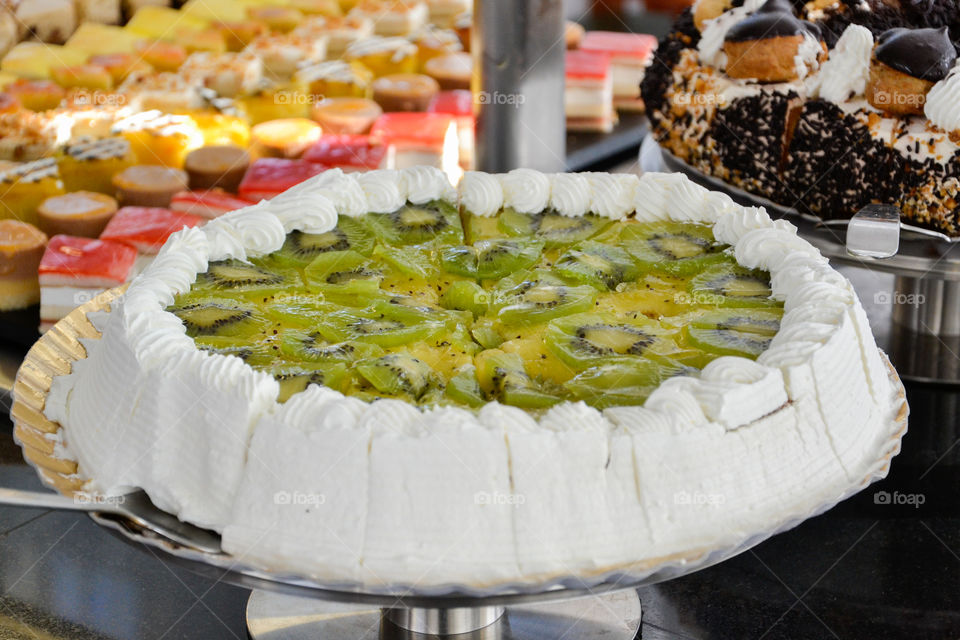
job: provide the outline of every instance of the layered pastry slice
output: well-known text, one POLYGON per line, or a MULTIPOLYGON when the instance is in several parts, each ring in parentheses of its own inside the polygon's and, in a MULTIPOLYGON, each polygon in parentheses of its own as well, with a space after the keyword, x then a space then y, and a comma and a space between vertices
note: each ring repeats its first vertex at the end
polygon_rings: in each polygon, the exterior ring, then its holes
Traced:
POLYGON ((615 106, 619 109, 631 111, 643 111, 643 102, 640 96, 640 86, 646 69, 652 59, 652 55, 657 46, 657 39, 652 35, 614 32, 590 31, 585 34, 580 45, 580 50, 606 55, 610 58, 615 106))
POLYGON ((169 237, 180 229, 196 227, 206 222, 207 218, 187 213, 178 212, 162 208, 140 207, 123 207, 118 211, 100 235, 101 240, 123 243, 136 249, 138 253, 132 275, 138 274, 150 264, 169 237))
POLYGON ((131 116, 117 122, 113 128, 113 132, 128 140, 139 163, 159 165, 176 168, 182 168, 186 155, 191 151, 203 145, 203 136, 196 124, 190 117, 182 115, 171 115, 158 109, 152 109, 131 116))
POLYGON ((113 176, 136 164, 137 160, 127 139, 118 136, 99 140, 82 142, 64 147, 57 158, 61 178, 67 191, 92 191, 109 195, 114 195, 113 176))
POLYGON ((0 220, 0 312, 26 308, 38 303, 40 299, 40 290, 37 273, 40 261, 44 253, 48 237, 34 226, 17 220, 0 220))
POLYGON ((240 184, 238 191, 240 197, 247 200, 258 201, 262 199, 269 199, 286 190, 324 171, 324 166, 303 160, 279 158, 262 158, 253 162, 240 184))
POLYGON ((324 135, 303 153, 303 160, 321 165, 327 168, 338 168, 346 172, 385 169, 393 169, 395 165, 392 149, 385 144, 372 140, 369 136, 361 135, 324 135))
POLYGON ((218 189, 204 191, 182 191, 177 193, 172 197, 169 208, 173 211, 195 215, 207 219, 212 219, 231 211, 244 208, 253 204, 252 202, 218 189))
POLYGON ((383 143, 392 151, 397 169, 422 165, 439 168, 455 183, 461 173, 459 166, 459 140, 455 118, 447 113, 384 113, 374 124, 371 130, 370 137, 383 143))
POLYGON ((102 292, 125 283, 133 276, 138 250, 121 243, 103 240, 60 235, 51 238, 39 266, 41 332, 45 331, 77 307, 93 299, 102 292))
POLYGON ((10 218, 37 225, 37 209, 43 201, 52 196, 63 194, 64 190, 56 162, 52 157, 15 165, 0 171, 0 189, 4 196, 0 200, 0 219, 10 218))
POLYGON ((567 131, 589 131, 609 133, 613 128, 616 118, 616 114, 613 105, 613 82, 610 59, 606 55, 581 51, 567 51, 566 56, 566 75, 564 95, 567 131))

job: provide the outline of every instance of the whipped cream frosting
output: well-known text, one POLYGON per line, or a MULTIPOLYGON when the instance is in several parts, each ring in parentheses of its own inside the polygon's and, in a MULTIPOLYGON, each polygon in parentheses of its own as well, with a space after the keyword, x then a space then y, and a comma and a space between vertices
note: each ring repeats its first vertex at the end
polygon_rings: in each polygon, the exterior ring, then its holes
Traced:
POLYGON ((936 126, 946 132, 954 132, 960 130, 960 63, 958 63, 943 80, 936 83, 927 94, 924 109, 925 116, 936 126))
POLYGON ((486 585, 621 570, 691 549, 741 541, 760 530, 800 517, 871 470, 899 403, 853 288, 788 224, 773 222, 763 209, 745 209, 676 175, 615 178, 591 174, 566 178, 525 170, 497 177, 469 171, 455 194, 437 169, 418 169, 405 172, 373 172, 362 178, 328 171, 275 198, 175 234, 107 317, 96 319, 103 337, 84 342, 89 354, 67 375, 54 378, 45 414, 62 425, 62 446, 77 460, 88 490, 111 495, 142 486, 158 505, 183 519, 222 532, 224 550, 254 565, 337 582, 486 585), (418 199, 450 199, 475 213, 488 213, 500 197, 504 206, 554 206, 565 215, 632 215, 644 221, 698 221, 710 224, 743 265, 768 268, 785 307, 782 329, 756 362, 731 356, 715 359, 696 377, 673 378, 654 391, 644 406, 596 410, 582 403, 563 402, 536 419, 524 410, 491 402, 475 413, 459 408, 420 409, 396 399, 369 404, 316 385, 279 405, 277 382, 234 357, 198 351, 178 318, 164 310, 214 260, 263 254, 278 249, 291 229, 322 231, 335 225, 335 213, 388 209, 411 194, 418 199))
POLYGON ((823 98, 837 104, 847 101, 854 97, 863 95, 869 78, 870 64, 874 43, 874 37, 868 28, 853 24, 846 28, 834 48, 829 53, 829 58, 823 63, 820 73, 815 76, 815 87, 823 98))

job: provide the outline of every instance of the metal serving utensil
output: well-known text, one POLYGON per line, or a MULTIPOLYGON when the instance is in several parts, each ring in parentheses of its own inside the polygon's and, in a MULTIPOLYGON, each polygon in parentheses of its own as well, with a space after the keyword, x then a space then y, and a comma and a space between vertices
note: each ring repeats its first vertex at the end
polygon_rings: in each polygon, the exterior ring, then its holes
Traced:
POLYGON ((119 516, 178 545, 201 552, 218 554, 222 553, 220 536, 214 532, 183 522, 156 507, 142 490, 118 496, 95 496, 87 494, 76 494, 73 498, 51 493, 0 488, 0 504, 5 505, 61 510, 94 512, 119 516))

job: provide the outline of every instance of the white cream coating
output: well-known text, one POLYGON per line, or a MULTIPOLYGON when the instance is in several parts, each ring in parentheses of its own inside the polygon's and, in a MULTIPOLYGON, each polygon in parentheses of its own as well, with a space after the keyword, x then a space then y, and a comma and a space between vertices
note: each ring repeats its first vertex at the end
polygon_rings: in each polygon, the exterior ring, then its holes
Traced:
POLYGON ((934 85, 927 94, 924 106, 924 112, 927 118, 936 126, 946 132, 954 132, 960 130, 960 82, 960 62, 958 62, 945 78, 934 85))
POLYGON ((851 24, 846 28, 834 47, 829 53, 829 58, 824 62, 820 71, 813 79, 820 96, 825 99, 837 104, 845 102, 856 96, 863 96, 870 73, 870 64, 874 44, 873 33, 868 29, 860 25, 851 24))
MULTIPOLYGON (((731 357, 717 358, 697 377, 672 378, 659 387, 643 407, 619 407, 599 412, 580 403, 562 403, 537 420, 521 409, 490 402, 477 413, 448 408, 425 411, 392 399, 367 404, 316 385, 279 406, 276 382, 235 358, 197 351, 178 318, 164 311, 177 292, 186 291, 210 260, 253 255, 279 249, 289 229, 319 229, 333 221, 335 191, 358 180, 330 170, 274 199, 175 234, 106 320, 103 339, 88 341, 89 357, 77 363, 72 374, 55 378, 45 413, 65 425, 63 444, 76 458, 91 490, 115 493, 141 485, 159 505, 186 520, 224 532, 224 549, 258 566, 336 581, 484 584, 611 570, 686 549, 740 541, 759 529, 797 517, 867 473, 897 403, 861 306, 851 288, 789 225, 772 222, 763 209, 743 209, 680 178, 654 174, 621 183, 583 176, 591 188, 632 189, 631 203, 644 202, 643 221, 697 219, 710 223, 746 266, 769 266, 777 295, 785 300, 783 328, 757 362, 731 357)), ((410 182, 409 173, 374 177, 361 192, 385 203, 410 182)), ((460 195, 492 185, 484 174, 466 174, 460 195)), ((447 190, 437 182, 437 199, 447 190)))
POLYGON ((541 172, 530 169, 515 169, 506 174, 499 174, 498 177, 504 194, 504 206, 509 207, 521 213, 538 213, 544 210, 549 202, 550 194, 550 182, 548 177, 541 172))
POLYGON ((803 37, 798 47, 797 53, 794 59, 798 79, 802 80, 819 68, 819 57, 823 51, 820 41, 808 32, 804 32, 803 37))
POLYGON ((467 171, 460 182, 459 187, 459 193, 460 201, 464 209, 474 215, 482 217, 491 217, 495 215, 504 207, 504 192, 500 182, 495 175, 474 171, 467 171))
POLYGON ((635 198, 640 179, 631 174, 586 173, 591 192, 590 211, 599 216, 616 220, 624 219, 635 210, 635 198))
POLYGON ((357 173, 357 180, 363 190, 367 203, 367 211, 375 213, 389 213, 401 208, 407 200, 407 186, 405 174, 397 171, 383 170, 374 170, 357 173))
POLYGON ((400 170, 405 177, 407 192, 407 200, 414 204, 423 204, 433 200, 440 199, 455 204, 457 197, 456 191, 447 178, 446 174, 438 168, 429 166, 416 166, 400 170))

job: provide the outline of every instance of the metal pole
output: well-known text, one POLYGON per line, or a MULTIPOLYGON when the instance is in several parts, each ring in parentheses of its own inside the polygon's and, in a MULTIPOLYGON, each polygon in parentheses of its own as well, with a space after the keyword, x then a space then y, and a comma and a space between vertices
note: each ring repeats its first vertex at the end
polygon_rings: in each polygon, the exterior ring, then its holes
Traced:
POLYGON ((521 167, 550 171, 563 171, 565 167, 564 59, 565 55, 563 0, 474 0, 474 20, 471 46, 476 72, 474 80, 477 104, 477 164, 480 171, 502 172, 521 167))

